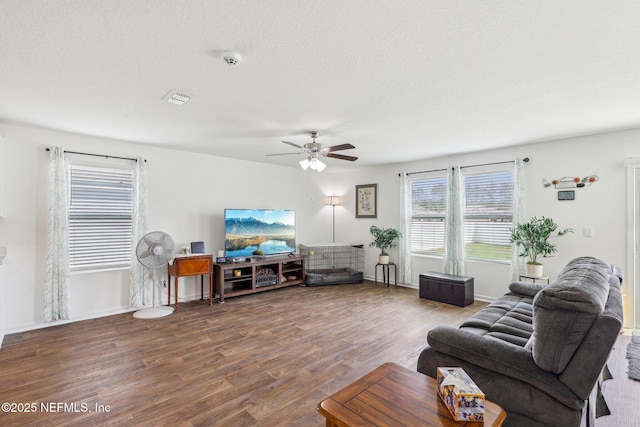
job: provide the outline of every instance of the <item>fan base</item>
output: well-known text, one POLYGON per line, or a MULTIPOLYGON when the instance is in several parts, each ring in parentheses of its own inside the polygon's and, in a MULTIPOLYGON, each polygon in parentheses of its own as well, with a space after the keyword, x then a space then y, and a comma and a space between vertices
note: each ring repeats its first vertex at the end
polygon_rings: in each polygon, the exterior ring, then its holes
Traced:
POLYGON ((171 307, 165 306, 157 307, 143 309, 136 311, 133 315, 134 318, 139 319, 150 319, 163 317, 172 314, 175 310, 171 307))

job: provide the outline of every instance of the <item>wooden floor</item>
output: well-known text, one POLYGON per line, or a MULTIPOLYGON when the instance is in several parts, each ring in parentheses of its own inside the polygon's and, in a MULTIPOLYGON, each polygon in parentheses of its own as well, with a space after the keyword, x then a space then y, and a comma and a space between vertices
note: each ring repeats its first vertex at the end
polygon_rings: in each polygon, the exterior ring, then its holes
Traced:
POLYGON ((596 421, 596 427, 640 427, 640 381, 631 380, 627 378, 628 362, 626 358, 626 349, 631 339, 630 335, 626 334, 620 336, 608 361, 608 365, 613 376, 613 379, 605 381, 602 386, 604 395, 612 415, 600 417, 596 421))
MULTIPOLYGON (((178 312, 161 319, 137 320, 129 313, 5 336, 0 355, 0 401, 16 403, 24 411, 35 405, 31 413, 0 413, 0 426, 75 426, 98 425, 121 426, 141 425, 150 426, 323 426, 325 420, 315 409, 321 400, 387 361, 414 369, 428 330, 440 324, 456 325, 485 304, 477 302, 464 308, 419 299, 416 290, 399 287, 385 288, 366 281, 362 284, 318 287, 295 287, 249 296, 228 299, 225 304, 194 302, 181 304, 178 312)), ((622 361, 613 369, 616 379, 605 383, 605 397, 610 389, 620 399, 629 391, 637 393, 636 383, 616 372, 624 367, 622 361), (610 386, 615 381, 620 389, 610 386)), ((597 427, 634 424, 616 424, 616 420, 633 423, 633 416, 614 417, 599 418, 597 427)), ((620 404, 611 404, 613 411, 635 411, 620 404)), ((625 349, 616 348, 623 358, 625 349)))

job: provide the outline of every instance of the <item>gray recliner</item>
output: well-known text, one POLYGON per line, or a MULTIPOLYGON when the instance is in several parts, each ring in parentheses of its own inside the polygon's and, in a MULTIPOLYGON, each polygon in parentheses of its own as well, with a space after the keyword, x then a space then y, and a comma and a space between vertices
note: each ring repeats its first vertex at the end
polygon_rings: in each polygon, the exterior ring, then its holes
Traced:
POLYGON ((461 366, 483 391, 488 399, 502 406, 508 414, 504 426, 579 426, 585 409, 592 420, 595 416, 594 404, 606 362, 622 327, 623 313, 621 287, 622 277, 621 268, 590 257, 580 257, 569 262, 551 285, 545 285, 525 282, 515 282, 510 285, 510 292, 487 306, 463 322, 459 328, 441 326, 430 331, 427 338, 428 345, 421 352, 417 366, 418 371, 435 378, 437 366, 461 366))

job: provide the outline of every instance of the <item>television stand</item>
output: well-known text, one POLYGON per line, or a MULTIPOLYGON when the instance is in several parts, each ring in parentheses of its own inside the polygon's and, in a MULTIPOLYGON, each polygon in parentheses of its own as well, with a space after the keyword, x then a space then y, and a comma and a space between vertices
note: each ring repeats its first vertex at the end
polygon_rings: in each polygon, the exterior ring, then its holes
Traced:
POLYGON ((214 263, 215 292, 219 295, 219 303, 224 303, 225 298, 256 293, 291 286, 303 284, 305 279, 304 260, 302 256, 292 256, 271 256, 264 259, 251 261, 223 263, 214 263))

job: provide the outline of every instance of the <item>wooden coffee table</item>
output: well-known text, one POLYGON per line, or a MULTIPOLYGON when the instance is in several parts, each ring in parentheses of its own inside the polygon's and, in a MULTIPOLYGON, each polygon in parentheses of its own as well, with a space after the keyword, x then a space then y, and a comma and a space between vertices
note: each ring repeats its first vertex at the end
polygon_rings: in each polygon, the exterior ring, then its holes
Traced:
POLYGON ((318 406, 318 410, 326 419, 326 427, 349 426, 461 426, 501 426, 506 417, 505 411, 495 403, 485 400, 485 422, 455 422, 447 408, 437 394, 437 383, 435 379, 392 363, 385 363, 368 374, 322 401, 318 406))

